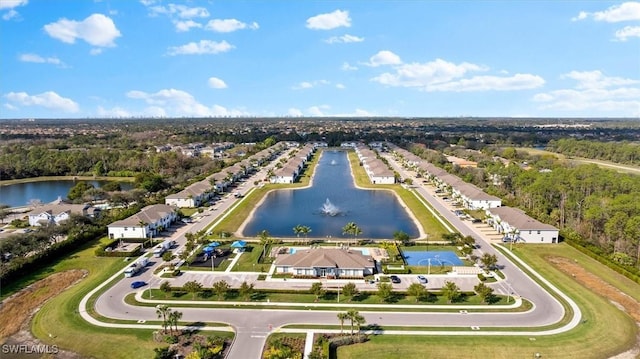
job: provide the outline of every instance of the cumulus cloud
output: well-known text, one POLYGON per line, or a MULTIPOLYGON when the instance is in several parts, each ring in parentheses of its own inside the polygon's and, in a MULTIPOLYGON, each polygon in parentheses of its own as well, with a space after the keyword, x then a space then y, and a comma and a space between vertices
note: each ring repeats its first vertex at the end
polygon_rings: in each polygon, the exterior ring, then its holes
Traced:
POLYGON ((299 117, 303 116, 303 112, 299 109, 295 108, 290 108, 289 110, 288 108, 287 115, 290 116, 295 117, 299 117))
POLYGON ((308 115, 313 116, 319 117, 326 116, 322 109, 325 109, 329 107, 325 105, 322 106, 312 106, 307 109, 307 111, 308 115))
POLYGON ((171 47, 168 50, 168 54, 172 56, 177 55, 207 54, 216 54, 230 51, 234 46, 225 41, 218 42, 209 40, 202 40, 198 42, 191 42, 187 44, 181 46, 171 47))
POLYGON ((297 90, 301 90, 308 89, 319 86, 323 85, 327 85, 331 83, 330 82, 326 80, 317 80, 312 82, 306 81, 300 82, 300 83, 293 86, 292 85, 292 89, 297 90))
POLYGON ((467 62, 463 62, 458 64, 439 59, 424 63, 402 63, 396 54, 380 52, 369 60, 368 66, 377 66, 390 63, 395 71, 381 73, 370 80, 387 86, 400 87, 414 87, 424 91, 468 92, 473 91, 499 91, 533 89, 543 86, 545 81, 542 77, 530 74, 521 74, 497 76, 493 75, 473 75, 474 73, 488 71, 487 67, 467 62))
MULTIPOLYGON (((174 16, 182 19, 203 18, 209 17, 210 15, 207 9, 203 7, 190 7, 183 5, 173 4, 169 4, 166 6, 153 6, 149 7, 149 12, 151 16, 163 15, 174 16)), ((152 2, 148 2, 148 5, 143 2, 146 6, 154 4, 152 2)))
POLYGON ((340 89, 344 89, 346 88, 344 84, 339 83, 335 85, 336 87, 336 88, 340 89))
POLYGON ((0 0, 0 11, 5 10, 9 10, 2 15, 3 20, 8 20, 19 17, 19 13, 14 8, 27 5, 28 0, 0 0))
POLYGON ((358 37, 353 35, 345 34, 346 35, 338 36, 334 36, 324 40, 325 42, 330 44, 339 43, 347 43, 360 42, 364 41, 364 37, 358 37))
POLYGON ((93 14, 81 21, 70 20, 63 18, 56 22, 45 25, 44 30, 50 36, 63 42, 71 44, 75 43, 76 39, 81 39, 93 46, 104 47, 111 47, 115 46, 114 40, 122 35, 116 27, 112 19, 102 14, 93 14))
POLYGON ((46 57, 46 58, 36 54, 22 54, 19 56, 19 60, 23 62, 40 63, 45 63, 57 65, 62 66, 64 66, 64 64, 61 60, 56 57, 46 57))
POLYGON ((310 29, 317 30, 327 30, 334 29, 340 27, 351 27, 351 19, 348 11, 336 10, 334 12, 321 14, 311 17, 306 20, 306 27, 310 29))
POLYGON ((640 20, 640 2, 626 2, 619 5, 612 6, 602 11, 590 13, 589 12, 581 11, 576 17, 572 18, 572 21, 578 21, 590 18, 596 21, 613 22, 633 21, 640 20))
POLYGON ((627 41, 628 38, 636 37, 640 37, 640 26, 627 26, 615 32, 615 38, 619 41, 627 41))
POLYGON ((351 65, 347 62, 344 62, 341 67, 341 70, 346 71, 353 71, 358 70, 358 67, 351 65))
POLYGON ((147 104, 151 106, 145 110, 146 114, 153 110, 157 116, 169 116, 186 117, 190 116, 197 117, 216 117, 245 116, 249 115, 246 111, 229 109, 219 105, 207 106, 198 102, 192 95, 185 91, 174 89, 164 89, 154 93, 148 93, 136 90, 130 91, 126 94, 129 98, 142 100, 147 104))
POLYGON ((99 117, 112 118, 125 118, 132 117, 132 114, 128 111, 127 110, 120 107, 114 107, 110 109, 106 109, 99 105, 96 112, 99 117))
POLYGON ((213 19, 206 24, 205 29, 210 30, 215 32, 226 33, 244 29, 250 29, 255 30, 259 28, 258 23, 254 22, 250 24, 244 23, 236 19, 213 19))
POLYGON ((220 89, 222 89, 227 88, 227 84, 222 80, 216 77, 211 77, 208 79, 208 83, 211 88, 220 89))
POLYGON ((178 21, 174 21, 174 24, 177 32, 186 32, 190 31, 191 28, 201 28, 202 26, 203 25, 192 20, 182 20, 178 21))
POLYGON ((399 56, 392 52, 387 50, 383 50, 369 58, 369 62, 365 64, 372 67, 376 67, 384 65, 397 65, 402 63, 402 62, 399 56))
POLYGON ((30 95, 25 92, 11 92, 5 95, 6 99, 16 106, 38 106, 53 110, 56 110, 69 113, 79 112, 79 105, 71 99, 62 97, 55 92, 51 91, 48 91, 43 93, 35 95, 30 95))
POLYGON ((619 116, 640 116, 640 87, 632 85, 640 84, 637 80, 606 76, 600 71, 573 71, 562 76, 563 79, 570 79, 576 82, 574 88, 556 90, 534 95, 533 101, 540 103, 540 109, 549 109, 573 111, 583 111, 607 113, 619 116))

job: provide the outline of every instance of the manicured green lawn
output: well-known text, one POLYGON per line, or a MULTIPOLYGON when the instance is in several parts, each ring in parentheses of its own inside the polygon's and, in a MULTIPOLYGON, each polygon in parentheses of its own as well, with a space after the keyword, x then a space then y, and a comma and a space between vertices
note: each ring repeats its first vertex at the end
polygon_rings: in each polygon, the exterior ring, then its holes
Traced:
POLYGON ((82 319, 78 313, 78 305, 83 296, 118 270, 127 264, 120 258, 94 257, 95 246, 90 246, 55 264, 43 272, 47 274, 54 272, 72 269, 83 269, 89 272, 88 276, 78 283, 43 305, 34 317, 32 324, 32 330, 35 336, 48 344, 57 345, 61 348, 80 353, 85 357, 108 358, 129 358, 152 357, 154 348, 162 344, 152 342, 152 330, 114 329, 97 327, 90 325, 82 319))
MULTIPOLYGON (((545 277, 557 286, 578 303, 583 315, 583 322, 576 328, 566 333, 549 336, 520 337, 466 336, 375 336, 367 343, 338 348, 338 359, 365 358, 369 359, 398 358, 410 359, 455 357, 472 358, 532 358, 535 353, 540 353, 542 358, 607 358, 629 349, 635 344, 638 329, 632 319, 596 293, 582 286, 571 278, 548 264, 543 258, 548 255, 561 256, 584 263, 591 259, 565 244, 557 245, 530 245, 518 247, 517 253, 545 277)), ((608 268, 596 262, 585 265, 586 269, 605 278, 615 277, 608 268)), ((640 293, 640 286, 627 288, 640 293)))
MULTIPOLYGON (((251 244, 246 247, 244 252, 236 263, 236 264, 232 269, 232 271, 243 271, 268 272, 270 268, 271 264, 269 263, 258 263, 258 259, 261 255, 263 250, 263 246, 258 244, 251 244)), ((268 245, 265 254, 268 255, 270 249, 268 245)))

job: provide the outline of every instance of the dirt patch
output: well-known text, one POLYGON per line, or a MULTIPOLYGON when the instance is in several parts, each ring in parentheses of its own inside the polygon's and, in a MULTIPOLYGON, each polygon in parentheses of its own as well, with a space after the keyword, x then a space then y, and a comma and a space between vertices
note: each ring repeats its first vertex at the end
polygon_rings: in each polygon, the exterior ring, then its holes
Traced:
POLYGON ((24 321, 38 308, 46 301, 56 295, 85 276, 86 272, 79 270, 70 270, 49 276, 25 288, 4 300, 0 309, 0 318, 12 318, 8 321, 3 321, 3 326, 0 327, 0 341, 9 336, 18 332, 24 321))
MULTIPOLYGON (((627 313, 640 325, 640 304, 638 301, 624 293, 595 275, 587 271, 577 263, 567 258, 561 257, 547 257, 546 260, 550 262, 553 266, 570 275, 580 284, 604 297, 619 309, 627 313)), ((638 335, 635 347, 628 351, 613 357, 617 359, 637 358, 640 353, 640 334, 638 335)))

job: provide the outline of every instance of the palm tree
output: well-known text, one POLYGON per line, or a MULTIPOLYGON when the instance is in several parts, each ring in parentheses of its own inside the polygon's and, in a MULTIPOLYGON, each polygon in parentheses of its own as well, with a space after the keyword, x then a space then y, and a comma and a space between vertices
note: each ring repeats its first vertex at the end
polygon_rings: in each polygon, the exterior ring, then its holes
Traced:
POLYGON ((354 241, 356 237, 362 233, 361 227, 360 229, 355 222, 348 222, 343 228, 343 234, 346 234, 353 235, 354 239, 354 241))
POLYGON ((258 233, 259 240, 260 238, 260 242, 263 246, 262 259, 264 261, 265 254, 267 246, 267 245, 271 244, 272 240, 268 231, 267 230, 263 230, 258 233))
POLYGON ((169 325, 171 332, 172 330, 171 326, 173 325, 175 328, 176 332, 178 332, 178 323, 181 318, 182 318, 183 314, 182 312, 177 311, 173 311, 169 313, 168 318, 169 325))
POLYGON ((337 314, 337 317, 340 322, 341 332, 340 331, 341 335, 343 333, 343 329, 344 321, 348 319, 349 319, 349 317, 348 313, 344 312, 341 312, 337 314))
POLYGON ((293 231, 296 236, 299 237, 300 233, 302 232, 301 227, 302 229, 302 225, 299 224, 294 227, 293 226, 293 231))
POLYGON ((167 318, 170 314, 171 313, 171 309, 166 305, 158 305, 156 308, 156 313, 158 316, 158 318, 162 318, 163 320, 163 330, 166 334, 167 323, 168 324, 167 318))
POLYGON ((359 314, 359 312, 354 309, 349 309, 346 314, 351 323, 351 335, 353 335, 353 330, 354 324, 356 324, 358 328, 358 332, 360 329, 360 325, 365 323, 366 322, 363 316, 359 314))
POLYGON ((301 232, 304 236, 306 240, 308 236, 308 235, 312 230, 311 231, 311 227, 307 226, 301 226, 300 230, 300 234, 301 232))

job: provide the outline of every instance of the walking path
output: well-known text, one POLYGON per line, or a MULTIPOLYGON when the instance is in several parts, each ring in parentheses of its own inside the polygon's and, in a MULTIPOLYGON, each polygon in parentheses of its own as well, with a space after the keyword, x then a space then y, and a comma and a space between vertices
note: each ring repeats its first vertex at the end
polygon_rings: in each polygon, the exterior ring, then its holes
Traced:
POLYGON ((241 256, 244 252, 238 252, 231 262, 227 267, 225 271, 225 273, 230 273, 233 268, 238 261, 241 256))
POLYGON ((313 346, 314 332, 312 331, 308 331, 307 333, 304 350, 303 357, 304 358, 308 358, 309 354, 312 352, 313 346))

